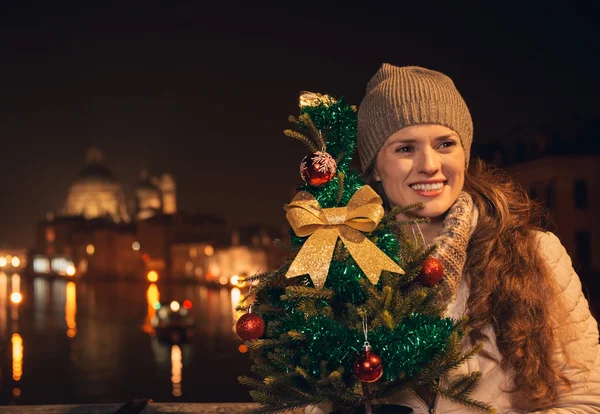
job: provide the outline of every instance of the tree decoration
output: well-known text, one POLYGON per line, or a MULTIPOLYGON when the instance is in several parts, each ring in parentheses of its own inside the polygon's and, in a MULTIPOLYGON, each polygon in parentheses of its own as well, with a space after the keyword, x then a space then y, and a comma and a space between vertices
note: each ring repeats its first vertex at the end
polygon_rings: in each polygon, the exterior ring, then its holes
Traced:
POLYGON ((261 338, 263 336, 265 329, 265 323, 263 319, 257 314, 252 312, 251 307, 249 312, 241 316, 238 320, 236 324, 236 330, 237 334, 241 339, 245 341, 249 341, 261 338))
MULTIPOLYGON (((236 333, 243 341, 250 341, 258 339, 263 336, 265 329, 265 321, 257 314, 252 312, 252 306, 248 306, 248 312, 239 318, 236 324, 236 333)), ((249 291, 246 299, 252 296, 253 283, 250 283, 249 291)), ((256 274, 260 274, 260 269, 258 269, 256 274)))
POLYGON ((372 283, 377 283, 381 272, 385 270, 398 273, 404 273, 401 267, 377 248, 371 241, 359 231, 371 232, 376 228, 384 213, 381 198, 368 186, 363 186, 354 195, 346 207, 323 209, 312 195, 306 192, 300 192, 286 208, 288 221, 297 236, 310 236, 301 249, 287 272, 286 277, 292 277, 307 274, 311 277, 315 286, 319 288, 324 286, 336 243, 339 238, 358 265, 372 283))
POLYGON ((363 317, 363 329, 365 340, 363 347, 363 352, 354 366, 354 372, 356 376, 361 382, 370 383, 375 382, 381 378, 383 374, 382 362, 380 357, 371 352, 371 347, 368 341, 368 335, 367 318, 365 314, 363 317))
POLYGON ((442 280, 444 275, 443 270, 441 263, 437 259, 433 257, 429 257, 422 263, 418 278, 418 281, 423 285, 428 287, 432 287, 438 284, 442 280))
POLYGON ((327 183, 333 179, 336 173, 337 164, 331 155, 322 151, 318 151, 305 156, 300 165, 300 174, 302 179, 308 184, 314 186, 320 186, 327 183))

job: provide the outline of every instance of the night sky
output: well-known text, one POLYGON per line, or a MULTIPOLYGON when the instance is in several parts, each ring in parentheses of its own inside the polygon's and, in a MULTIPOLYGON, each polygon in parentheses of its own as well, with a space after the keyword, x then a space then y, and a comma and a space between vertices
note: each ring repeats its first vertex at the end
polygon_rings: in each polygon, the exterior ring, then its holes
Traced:
POLYGON ((346 97, 352 104, 359 104, 367 82, 383 62, 399 65, 420 65, 445 72, 453 78, 471 110, 475 126, 475 142, 488 142, 524 126, 538 127, 545 122, 576 113, 600 115, 599 32, 594 10, 566 2, 555 6, 540 2, 506 3, 484 6, 468 2, 424 2, 422 7, 403 1, 357 8, 338 1, 336 7, 298 1, 274 8, 247 1, 245 7, 224 1, 222 6, 200 1, 116 1, 67 3, 17 0, 0 2, 0 166, 1 170, 0 245, 31 246, 36 221, 63 205, 70 184, 84 166, 86 149, 94 143, 104 152, 106 163, 130 194, 140 169, 172 173, 177 181, 179 209, 222 214, 233 223, 284 223, 283 207, 298 181, 298 165, 306 151, 302 145, 284 136, 281 131, 288 127, 287 116, 298 114, 297 95, 302 89, 346 97))

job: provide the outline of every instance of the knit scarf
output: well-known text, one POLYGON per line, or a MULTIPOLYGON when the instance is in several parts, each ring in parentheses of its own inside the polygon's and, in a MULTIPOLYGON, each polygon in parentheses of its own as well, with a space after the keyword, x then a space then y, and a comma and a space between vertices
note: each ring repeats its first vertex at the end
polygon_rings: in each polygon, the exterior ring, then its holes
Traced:
POLYGON ((432 256, 439 260, 444 270, 444 277, 440 283, 440 288, 441 298, 445 303, 449 303, 453 301, 456 295, 457 289, 461 281, 467 253, 467 249, 470 237, 477 221, 478 213, 471 196, 467 193, 462 191, 456 201, 451 207, 445 217, 442 228, 438 235, 433 242, 437 247, 432 256))

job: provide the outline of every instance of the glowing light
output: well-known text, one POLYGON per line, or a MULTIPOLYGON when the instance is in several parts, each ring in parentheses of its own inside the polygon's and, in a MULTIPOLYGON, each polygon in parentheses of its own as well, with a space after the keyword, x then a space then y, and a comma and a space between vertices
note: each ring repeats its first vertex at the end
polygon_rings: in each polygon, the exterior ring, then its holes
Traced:
POLYGON ((21 390, 18 388, 14 388, 13 391, 13 396, 15 397, 19 397, 21 394, 21 390))
POLYGON ((182 360, 182 355, 180 347, 177 345, 173 345, 171 349, 171 354, 172 374, 171 379, 173 386, 173 395, 178 397, 182 395, 181 389, 182 375, 182 367, 183 369, 182 360))
POLYGON ((228 281, 229 281, 227 277, 223 276, 221 278, 220 276, 219 283, 223 285, 227 285, 228 281))
POLYGON ((158 278, 158 273, 155 271, 153 270, 148 272, 147 277, 148 281, 153 282, 151 283, 157 282, 158 278))
POLYGON ((149 254, 145 253, 147 254, 143 254, 142 257, 143 261, 146 262, 150 261, 150 257, 149 254))
POLYGON ((235 286, 243 287, 247 284, 246 283, 240 276, 236 275, 235 275, 231 277, 230 282, 231 284, 235 286))
MULTIPOLYGON (((209 271, 208 272, 211 276, 213 278, 219 277, 221 273, 221 271, 219 267, 215 265, 210 265, 209 271)), ((207 276, 208 278, 208 275, 207 276)))
POLYGON ((135 251, 139 251, 141 246, 139 242, 136 241, 132 243, 132 249, 135 251))
POLYGON ((11 265, 14 267, 19 267, 21 263, 21 261, 18 256, 13 256, 11 260, 11 265))
POLYGON ((50 269, 50 262, 47 258, 41 257, 37 257, 33 259, 33 267, 35 272, 38 273, 49 273, 50 269))
POLYGON ((204 249, 204 254, 207 256, 212 256, 214 253, 214 249, 211 245, 207 245, 204 249))
POLYGON ((160 309, 160 295, 159 290, 156 284, 151 283, 148 288, 146 293, 147 305, 148 303, 146 319, 142 329, 150 335, 155 335, 155 332, 151 326, 155 326, 156 316, 156 311, 160 309))
POLYGON ((189 300, 184 300, 183 303, 183 307, 187 309, 191 309, 192 307, 192 302, 189 300))
POLYGON ((160 294, 158 288, 156 284, 152 283, 153 284, 150 284, 147 290, 147 296, 146 294, 148 304, 152 306, 156 309, 160 309, 160 304, 159 302, 160 298, 160 294), (158 304, 158 307, 155 306, 158 304))
POLYGON ((158 311, 158 315, 161 319, 165 319, 168 315, 168 309, 163 307, 161 307, 158 311))
POLYGON ((176 301, 172 301, 170 304, 170 308, 172 311, 173 312, 178 312, 180 308, 180 304, 176 301))
POLYGON ((7 265, 7 261, 5 257, 0 257, 0 267, 5 267, 7 265))
POLYGON ((22 299, 22 295, 18 292, 13 292, 10 297, 12 303, 18 304, 21 303, 22 299))
POLYGON ((238 347, 239 352, 242 353, 246 353, 248 351, 248 347, 246 345, 242 344, 238 347))
POLYGON ((13 378, 15 381, 19 381, 23 374, 23 342, 21 336, 16 333, 11 336, 12 350, 12 354, 13 362, 12 360, 13 378))
POLYGON ((65 270, 66 274, 69 276, 74 276, 76 272, 74 265, 68 265, 65 270))
POLYGON ((74 264, 69 262, 66 258, 62 257, 56 257, 58 258, 53 258, 51 262, 51 266, 52 270, 60 274, 65 274, 66 269, 69 264, 74 264))
POLYGON ((95 252, 95 246, 92 244, 88 244, 86 247, 86 253, 89 255, 93 255, 95 252))
POLYGON ((66 292, 65 315, 65 319, 67 326, 67 336, 70 338, 74 338, 77 332, 76 325, 76 314, 77 310, 76 299, 76 286, 74 282, 68 282, 66 286, 66 292))

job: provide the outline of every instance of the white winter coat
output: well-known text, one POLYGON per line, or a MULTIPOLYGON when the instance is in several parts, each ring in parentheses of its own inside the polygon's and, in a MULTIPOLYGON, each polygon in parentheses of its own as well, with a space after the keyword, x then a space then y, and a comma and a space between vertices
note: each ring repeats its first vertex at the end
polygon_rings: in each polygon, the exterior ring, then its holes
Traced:
MULTIPOLYGON (((539 233, 539 248, 542 256, 548 264, 561 290, 567 313, 557 328, 561 334, 568 332, 569 341, 568 348, 575 361, 567 362, 562 350, 558 346, 554 358, 554 362, 571 382, 571 389, 560 395, 559 401, 550 408, 536 413, 557 414, 573 413, 577 414, 592 413, 600 413, 600 351, 598 327, 597 323, 590 313, 588 302, 583 296, 581 283, 572 266, 570 258, 556 236, 551 233, 539 233)), ((504 371, 498 363, 480 355, 476 355, 457 369, 457 375, 478 371, 482 374, 481 380, 470 396, 474 399, 485 402, 495 408, 497 413, 518 413, 523 412, 512 408, 508 391, 512 385, 512 373, 504 371)), ((439 397, 434 408, 430 409, 422 400, 407 390, 384 402, 394 404, 401 404, 413 408, 415 414, 473 414, 478 412, 439 397)), ((458 319, 465 314, 468 295, 468 287, 463 276, 454 301, 447 307, 446 316, 458 319)), ((484 332, 491 340, 484 343, 484 350, 500 361, 502 359, 496 344, 496 337, 490 325, 484 332)), ((319 414, 329 412, 328 406, 307 407, 305 414, 319 414)), ((465 343, 465 348, 471 347, 469 343, 465 343)))

